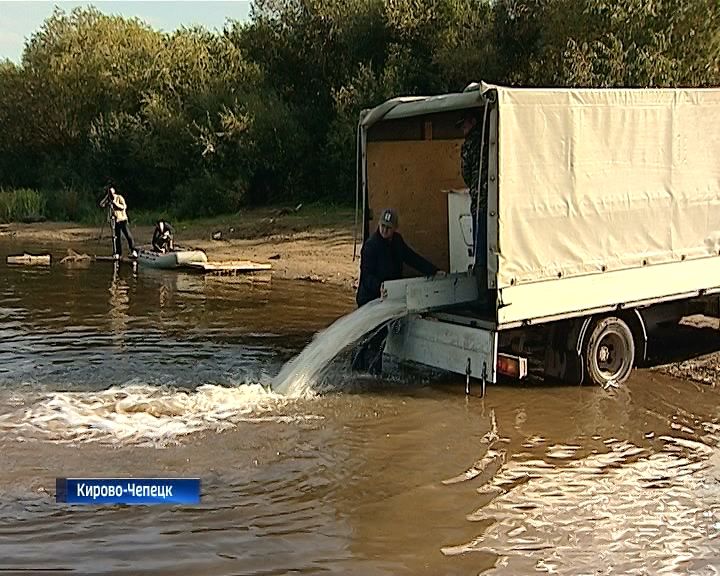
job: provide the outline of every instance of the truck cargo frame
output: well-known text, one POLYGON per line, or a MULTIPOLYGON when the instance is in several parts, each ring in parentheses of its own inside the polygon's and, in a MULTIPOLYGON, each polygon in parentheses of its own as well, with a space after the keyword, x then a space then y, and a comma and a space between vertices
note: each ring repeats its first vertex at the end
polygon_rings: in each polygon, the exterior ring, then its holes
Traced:
POLYGON ((501 372, 523 377, 525 356, 539 354, 544 375, 574 382, 591 381, 603 385, 620 384, 646 359, 650 332, 660 323, 672 322, 692 312, 717 314, 720 285, 720 89, 529 89, 480 84, 458 94, 394 99, 362 114, 358 129, 358 201, 363 239, 373 232, 381 209, 390 205, 400 212, 402 233, 412 246, 452 275, 447 279, 386 282, 389 296, 407 299, 409 314, 390 330, 385 352, 399 360, 425 364, 494 383, 501 372), (487 156, 485 180, 488 188, 487 237, 481 246, 472 246, 472 233, 468 234, 469 196, 460 175, 460 149, 463 139, 457 123, 469 109, 489 123, 483 149, 487 156), (437 302, 422 297, 423 291, 437 294, 460 282, 468 289, 439 298, 437 302), (474 251, 487 250, 487 271, 473 268, 474 251), (480 310, 473 304, 487 287, 491 308, 480 310))

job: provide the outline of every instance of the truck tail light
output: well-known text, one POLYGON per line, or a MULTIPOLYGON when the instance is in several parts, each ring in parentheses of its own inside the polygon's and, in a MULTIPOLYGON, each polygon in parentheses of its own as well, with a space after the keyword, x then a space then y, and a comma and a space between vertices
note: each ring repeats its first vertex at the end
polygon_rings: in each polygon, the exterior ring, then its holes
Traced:
POLYGON ((498 354, 497 361, 497 372, 506 376, 518 379, 521 379, 527 376, 527 359, 522 357, 503 354, 498 354))

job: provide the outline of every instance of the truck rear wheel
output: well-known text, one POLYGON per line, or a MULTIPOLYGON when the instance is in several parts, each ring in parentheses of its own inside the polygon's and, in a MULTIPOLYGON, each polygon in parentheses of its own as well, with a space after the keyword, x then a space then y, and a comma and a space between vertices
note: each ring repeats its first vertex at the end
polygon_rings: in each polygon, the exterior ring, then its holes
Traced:
POLYGON ((584 346, 584 356, 587 376, 592 383, 603 386, 620 385, 627 380, 633 368, 635 353, 635 345, 633 335, 629 327, 622 319, 615 317, 607 317, 596 320, 584 346))

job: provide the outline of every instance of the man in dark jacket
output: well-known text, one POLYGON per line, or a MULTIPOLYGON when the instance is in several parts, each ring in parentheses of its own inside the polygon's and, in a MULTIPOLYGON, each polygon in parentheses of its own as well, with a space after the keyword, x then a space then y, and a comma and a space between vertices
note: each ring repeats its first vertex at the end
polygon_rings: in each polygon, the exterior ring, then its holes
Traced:
POLYGON ((396 231, 398 224, 398 215, 394 209, 386 209, 382 212, 377 231, 365 242, 361 252, 360 279, 356 299, 358 306, 380 297, 381 284, 388 280, 394 280, 402 278, 403 264, 407 264, 428 277, 438 272, 437 268, 430 262, 412 250, 405 242, 400 233, 396 231))
POLYGON ((171 225, 162 219, 157 221, 153 234, 152 241, 152 247, 155 252, 163 253, 168 252, 173 250, 173 235, 174 231, 171 225))
MULTIPOLYGON (((410 248, 405 242, 400 233, 396 231, 398 224, 398 215, 394 209, 385 209, 381 214, 378 229, 364 244, 361 253, 360 276, 356 300, 359 307, 381 296, 381 286, 384 281, 402 279, 403 264, 407 264, 428 277, 438 273, 438 268, 410 248)), ((382 352, 387 329, 383 327, 365 343, 356 354, 352 367, 359 370, 367 369, 374 374, 380 374, 382 363, 382 352)))

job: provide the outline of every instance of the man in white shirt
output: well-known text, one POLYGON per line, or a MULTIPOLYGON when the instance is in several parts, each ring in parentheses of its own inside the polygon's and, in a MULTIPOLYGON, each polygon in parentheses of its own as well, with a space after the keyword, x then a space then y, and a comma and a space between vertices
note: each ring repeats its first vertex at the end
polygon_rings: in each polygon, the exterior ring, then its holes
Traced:
POLYGON ((128 226, 127 207, 126 202, 122 195, 118 194, 112 185, 108 190, 108 194, 103 200, 100 205, 101 207, 110 206, 111 214, 111 221, 114 225, 113 246, 113 259, 119 260, 122 254, 121 233, 124 234, 127 241, 131 257, 136 258, 137 252, 134 246, 134 242, 128 226))

